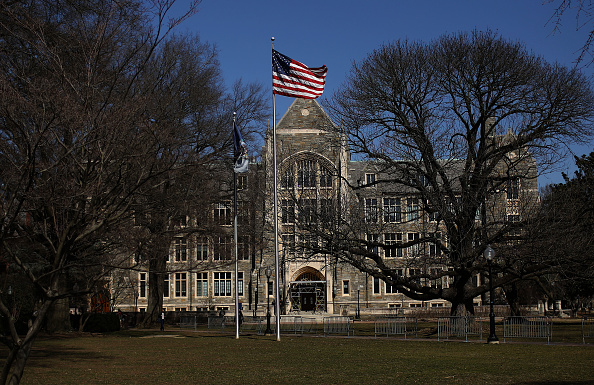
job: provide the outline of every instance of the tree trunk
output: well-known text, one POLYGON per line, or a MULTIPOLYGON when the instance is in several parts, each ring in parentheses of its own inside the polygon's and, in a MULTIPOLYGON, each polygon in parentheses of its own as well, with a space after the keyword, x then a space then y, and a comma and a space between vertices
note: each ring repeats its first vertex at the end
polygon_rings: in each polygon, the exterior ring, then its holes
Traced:
POLYGON ((148 328, 153 326, 157 323, 163 307, 163 293, 165 262, 163 258, 158 258, 162 261, 158 261, 155 264, 151 263, 151 268, 149 272, 149 294, 147 309, 145 316, 142 323, 142 327, 148 328))
POLYGON ((467 287, 469 288, 472 281, 470 274, 464 274, 456 278, 454 282, 454 286, 456 289, 456 294, 452 300, 451 298, 451 316, 474 316, 474 305, 472 297, 468 298, 466 292, 467 294, 467 287))
MULTIPOLYGON (((25 337, 22 341, 16 333, 11 333, 11 348, 4 363, 1 380, 1 384, 19 384, 22 378, 26 363, 30 353, 32 345, 43 325, 48 314, 48 310, 52 305, 50 301, 46 301, 40 308, 36 319, 31 324, 25 337)), ((14 322, 14 320, 9 320, 9 322, 14 322)))
MULTIPOLYGON (((70 331, 71 327, 70 323, 69 300, 67 297, 54 302, 48 311, 46 328, 49 333, 70 331)), ((63 293, 67 292, 67 284, 65 275, 61 274, 56 277, 56 282, 51 286, 54 286, 56 292, 63 293)))
POLYGON ((510 307, 510 316, 521 316, 519 301, 518 287, 516 283, 512 283, 511 285, 507 285, 502 287, 504 291, 507 301, 510 307))
POLYGON ((26 362, 29 356, 32 347, 33 339, 30 340, 21 347, 16 348, 14 359, 12 363, 12 372, 8 384, 12 385, 16 385, 20 383, 25 368, 26 362))
POLYGON ((451 316, 474 316, 474 306, 473 299, 472 298, 466 299, 455 300, 451 302, 451 316))
MULTIPOLYGON (((160 247, 161 250, 156 250, 155 255, 149 260, 148 287, 148 299, 147 310, 144 318, 141 323, 140 327, 144 328, 148 328, 153 326, 157 323, 163 307, 163 299, 164 279, 167 265, 166 260, 169 245, 167 243, 166 247, 160 247)), ((166 242, 158 242, 158 244, 163 244, 166 242)))

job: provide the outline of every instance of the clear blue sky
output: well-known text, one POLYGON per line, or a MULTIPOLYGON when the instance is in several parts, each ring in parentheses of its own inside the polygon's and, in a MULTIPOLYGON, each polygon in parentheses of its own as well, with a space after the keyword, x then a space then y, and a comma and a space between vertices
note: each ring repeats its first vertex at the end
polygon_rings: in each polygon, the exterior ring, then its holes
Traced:
MULTIPOLYGON (((554 32, 555 25, 550 21, 556 6, 543 0, 369 0, 365 1, 343 0, 292 1, 238 0, 202 0, 198 13, 183 24, 179 30, 198 34, 203 42, 214 44, 218 47, 222 71, 228 86, 241 77, 246 82, 260 82, 271 88, 271 37, 275 37, 275 48, 280 52, 311 67, 327 65, 328 71, 325 95, 331 95, 344 81, 353 61, 358 61, 384 43, 400 39, 429 41, 444 34, 475 29, 483 30, 490 29, 499 32, 504 38, 523 42, 528 49, 550 61, 572 67, 587 36, 587 29, 576 31, 575 10, 563 17, 560 32, 554 32)), ((293 99, 277 95, 277 120, 281 118, 293 99)), ((560 182, 560 171, 540 177, 539 184, 560 182)), ((593 151, 593 144, 573 149, 579 155, 593 151)), ((573 161, 569 160, 560 170, 573 173, 573 161)), ((189 0, 178 0, 176 11, 188 5, 189 0)), ((594 67, 582 69, 589 76, 594 75, 594 67)))

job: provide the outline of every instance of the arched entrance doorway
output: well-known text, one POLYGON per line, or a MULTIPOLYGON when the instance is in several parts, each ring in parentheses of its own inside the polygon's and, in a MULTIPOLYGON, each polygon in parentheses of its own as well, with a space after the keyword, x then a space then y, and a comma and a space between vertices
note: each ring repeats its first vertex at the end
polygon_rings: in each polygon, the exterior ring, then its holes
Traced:
POLYGON ((295 280, 290 282, 289 290, 291 305, 291 311, 301 311, 324 312, 326 308, 326 281, 324 275, 316 269, 310 267, 306 267, 299 270, 295 275, 295 280))

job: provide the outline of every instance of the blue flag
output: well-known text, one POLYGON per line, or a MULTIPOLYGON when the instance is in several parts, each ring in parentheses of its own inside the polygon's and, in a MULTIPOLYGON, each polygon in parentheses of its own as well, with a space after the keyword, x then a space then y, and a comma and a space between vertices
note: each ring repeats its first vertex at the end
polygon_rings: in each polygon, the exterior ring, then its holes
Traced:
POLYGON ((248 153, 247 147, 243 139, 239 130, 233 121, 234 150, 234 172, 239 173, 243 173, 248 171, 249 164, 248 153))

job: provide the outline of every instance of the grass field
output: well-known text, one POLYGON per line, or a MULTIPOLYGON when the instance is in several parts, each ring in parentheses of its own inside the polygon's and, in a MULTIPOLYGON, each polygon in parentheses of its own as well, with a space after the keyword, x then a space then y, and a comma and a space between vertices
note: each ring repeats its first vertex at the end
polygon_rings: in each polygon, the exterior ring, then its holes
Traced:
MULTIPOLYGON (((203 331, 184 331, 172 329, 164 333, 156 331, 126 331, 101 335, 82 335, 44 336, 36 343, 24 375, 23 384, 206 384, 414 384, 594 384, 594 345, 533 342, 488 345, 484 343, 440 342, 430 335, 407 341, 397 338, 297 336, 283 335, 280 342, 273 337, 254 335, 242 335, 237 341, 233 334, 203 331)), ((564 335, 574 335, 572 323, 558 327, 558 338, 564 335)), ((367 335, 363 327, 357 335, 367 335)))

